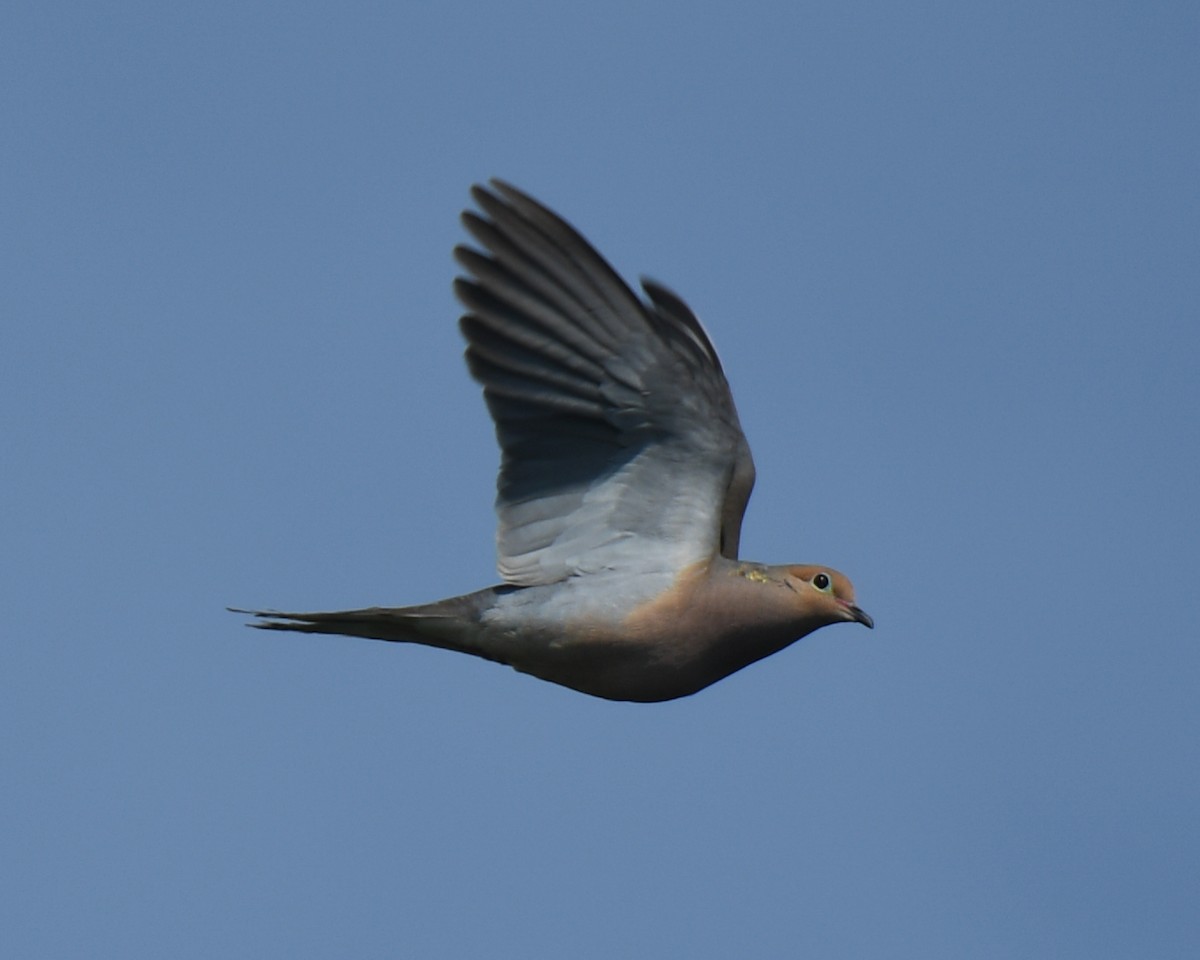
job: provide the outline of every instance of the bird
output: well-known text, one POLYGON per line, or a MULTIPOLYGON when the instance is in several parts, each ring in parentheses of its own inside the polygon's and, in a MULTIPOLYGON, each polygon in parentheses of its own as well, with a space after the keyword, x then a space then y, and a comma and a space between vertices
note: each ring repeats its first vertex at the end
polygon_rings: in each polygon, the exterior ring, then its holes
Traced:
POLYGON ((582 693, 614 701, 663 702, 691 695, 827 625, 851 622, 874 628, 846 576, 826 565, 752 563, 738 557, 742 521, 755 479, 755 467, 720 360, 708 334, 692 310, 669 288, 642 277, 640 297, 573 226, 529 195, 500 179, 470 189, 476 209, 463 212, 462 223, 476 246, 458 245, 453 255, 464 272, 453 286, 466 311, 460 320, 469 372, 482 387, 501 451, 496 500, 499 585, 422 605, 305 613, 229 608, 254 618, 249 627, 422 644, 484 658, 582 693))

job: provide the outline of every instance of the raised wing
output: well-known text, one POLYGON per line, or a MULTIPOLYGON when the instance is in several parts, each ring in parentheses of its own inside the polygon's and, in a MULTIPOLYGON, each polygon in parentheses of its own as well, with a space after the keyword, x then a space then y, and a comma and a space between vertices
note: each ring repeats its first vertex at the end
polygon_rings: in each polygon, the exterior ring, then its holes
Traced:
POLYGON ((461 321, 469 370, 482 385, 503 455, 498 483, 498 568, 505 581, 528 586, 611 569, 628 572, 675 571, 719 553, 736 559, 741 521, 754 482, 754 467, 718 357, 699 321, 679 298, 658 284, 642 281, 650 303, 643 302, 580 234, 549 210, 511 186, 494 179, 491 191, 477 185, 471 194, 485 216, 464 212, 463 224, 485 252, 458 246, 454 255, 472 277, 457 279, 454 290, 469 311, 461 321))

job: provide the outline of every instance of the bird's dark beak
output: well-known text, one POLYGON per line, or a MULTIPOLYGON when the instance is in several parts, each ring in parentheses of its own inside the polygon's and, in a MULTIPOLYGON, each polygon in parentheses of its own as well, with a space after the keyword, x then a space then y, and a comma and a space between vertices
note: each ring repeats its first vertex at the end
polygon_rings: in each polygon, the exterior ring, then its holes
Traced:
POLYGON ((845 603, 844 608, 851 619, 864 625, 870 629, 874 629, 874 622, 872 617, 856 605, 845 603))

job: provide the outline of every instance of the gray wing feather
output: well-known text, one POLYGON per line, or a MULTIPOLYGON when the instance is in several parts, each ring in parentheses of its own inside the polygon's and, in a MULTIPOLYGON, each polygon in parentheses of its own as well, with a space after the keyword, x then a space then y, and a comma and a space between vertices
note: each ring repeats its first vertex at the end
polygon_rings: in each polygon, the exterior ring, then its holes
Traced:
POLYGON ((525 585, 554 582, 576 574, 612 570, 634 572, 673 571, 719 553, 736 558, 741 520, 753 485, 754 467, 717 354, 697 318, 674 293, 648 280, 642 284, 651 302, 643 302, 574 228, 528 196, 500 181, 492 181, 493 192, 478 186, 471 193, 486 218, 467 211, 462 219, 484 252, 460 246, 454 253, 471 278, 458 278, 454 289, 468 310, 461 321, 469 370, 482 385, 502 452, 498 489, 498 566, 505 581, 525 585))

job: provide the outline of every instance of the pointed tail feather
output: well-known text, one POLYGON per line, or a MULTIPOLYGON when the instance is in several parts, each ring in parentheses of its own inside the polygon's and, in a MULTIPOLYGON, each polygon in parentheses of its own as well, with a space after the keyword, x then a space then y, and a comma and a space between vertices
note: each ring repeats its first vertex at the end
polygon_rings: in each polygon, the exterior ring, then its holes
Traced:
POLYGON ((267 610, 247 610, 228 608, 232 611, 260 619, 246 625, 258 629, 345 635, 396 642, 430 643, 430 638, 426 631, 441 626, 443 630, 456 620, 452 615, 410 612, 408 608, 370 608, 358 610, 298 613, 267 610))
POLYGON ((355 610, 320 612, 292 612, 227 608, 232 612, 258 618, 246 625, 255 629, 350 636, 394 642, 411 642, 474 655, 501 662, 508 662, 486 646, 478 615, 483 599, 483 593, 453 598, 428 605, 396 608, 375 607, 355 610))

